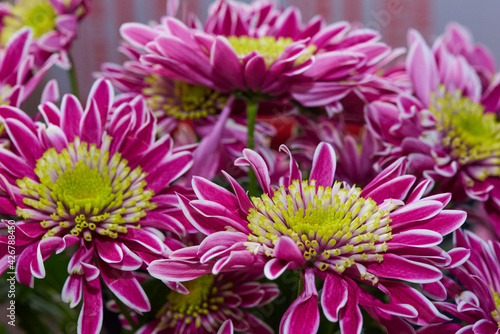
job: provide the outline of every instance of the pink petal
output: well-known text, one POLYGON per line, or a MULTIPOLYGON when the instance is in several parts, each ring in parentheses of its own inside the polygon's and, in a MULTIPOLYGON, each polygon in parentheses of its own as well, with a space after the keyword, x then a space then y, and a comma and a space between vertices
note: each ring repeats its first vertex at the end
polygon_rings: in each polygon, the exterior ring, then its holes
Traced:
POLYGON ((148 272, 154 277, 161 280, 168 281, 187 281, 195 279, 205 274, 211 273, 211 268, 208 267, 195 262, 175 261, 170 260, 166 259, 167 260, 158 260, 154 261, 150 264, 148 268, 148 272))
POLYGON ((379 263, 372 264, 367 266, 367 271, 373 274, 381 277, 404 280, 415 283, 429 283, 437 281, 442 278, 443 274, 438 269, 433 266, 406 259, 402 257, 392 254, 384 254, 383 261, 379 263))
POLYGON ((217 334, 233 334, 233 325, 231 320, 226 320, 221 326, 217 332, 217 334))
POLYGON ((99 333, 102 327, 103 313, 103 308, 102 293, 99 279, 95 279, 90 281, 83 281, 83 305, 78 320, 78 334, 90 334, 99 333))
POLYGON ((317 147, 315 151, 312 164, 312 168, 309 179, 316 180, 316 186, 331 187, 334 180, 336 165, 336 156, 335 152, 333 148, 329 143, 321 142, 317 147))
POLYGON ((221 36, 218 36, 215 41, 212 47, 210 61, 213 67, 213 71, 214 71, 225 80, 230 83, 235 88, 239 90, 245 91, 247 90, 243 80, 242 66, 238 56, 227 39, 221 36))
POLYGON ((235 166, 246 166, 250 165, 254 171, 261 186, 265 193, 269 194, 272 198, 273 193, 274 193, 270 185, 271 181, 270 182, 269 170, 263 158, 259 154, 252 150, 248 149, 244 149, 243 152, 244 157, 238 158, 235 162, 235 166))
POLYGON ((355 286, 353 282, 348 282, 348 293, 349 297, 346 305, 340 312, 340 326, 342 334, 360 334, 362 330, 363 318, 360 310, 358 304, 358 300, 359 300, 357 288, 355 286))
POLYGON ((82 288, 83 286, 83 276, 78 274, 70 274, 67 279, 65 283, 63 288, 61 297, 64 302, 70 304, 69 306, 72 308, 79 304, 83 294, 82 288))
POLYGON ((289 269, 289 267, 293 264, 290 262, 286 262, 282 260, 276 258, 272 258, 274 259, 269 260, 264 267, 264 273, 266 277, 270 280, 274 280, 280 276, 285 270, 289 269))
POLYGON ((300 266, 304 266, 306 263, 302 253, 295 242, 289 237, 285 236, 281 236, 275 246, 274 251, 274 257, 281 259, 281 260, 294 262, 300 266))
POLYGON ((144 291, 137 280, 132 273, 114 269, 101 262, 100 264, 101 276, 106 285, 113 293, 117 297, 127 306, 139 313, 150 311, 151 307, 148 299, 144 291))
POLYGON ((338 317, 339 311, 346 305, 348 298, 348 284, 342 279, 335 274, 327 274, 323 287, 323 290, 321 296, 321 305, 324 313, 327 319, 331 322, 337 322, 339 318, 338 317))
POLYGON ((318 307, 318 296, 315 285, 315 279, 314 270, 311 268, 307 268, 304 273, 303 277, 304 281, 304 289, 301 294, 289 307, 283 316, 280 325, 280 333, 287 334, 298 333, 296 334, 311 333, 316 333, 319 327, 320 317, 318 307))
POLYGON ((67 136, 69 141, 73 140, 74 136, 80 136, 80 122, 83 112, 82 106, 79 101, 76 97, 72 95, 66 94, 63 98, 61 106, 62 115, 61 116, 61 127, 67 136))

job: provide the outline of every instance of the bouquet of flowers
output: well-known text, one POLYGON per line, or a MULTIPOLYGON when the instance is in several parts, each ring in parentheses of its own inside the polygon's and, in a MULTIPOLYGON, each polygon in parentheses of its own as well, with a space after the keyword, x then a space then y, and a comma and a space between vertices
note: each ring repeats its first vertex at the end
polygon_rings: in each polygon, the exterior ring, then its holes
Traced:
POLYGON ((95 81, 87 97, 80 96, 70 51, 81 20, 91 13, 91 0, 21 0, 0 4, 0 215, 0 269, 5 328, 21 327, 28 333, 234 333, 455 333, 500 334, 500 77, 489 49, 474 42, 466 28, 453 23, 429 46, 417 30, 408 31, 408 49, 390 47, 377 31, 344 22, 327 23, 320 15, 303 23, 299 9, 261 0, 247 4, 229 0, 215 0, 204 23, 192 14, 179 19, 179 1, 167 0, 167 12, 159 22, 122 24, 120 50, 128 59, 121 64, 104 63, 94 75, 95 81), (47 82, 35 116, 24 104, 54 65, 69 71, 72 93, 60 97, 57 80, 47 82))

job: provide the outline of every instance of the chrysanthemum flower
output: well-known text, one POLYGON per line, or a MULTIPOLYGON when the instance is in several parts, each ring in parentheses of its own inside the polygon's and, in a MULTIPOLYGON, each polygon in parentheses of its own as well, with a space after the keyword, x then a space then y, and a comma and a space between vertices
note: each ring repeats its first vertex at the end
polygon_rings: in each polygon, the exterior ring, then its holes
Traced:
POLYGON ((277 285, 270 283, 260 283, 255 281, 259 276, 259 274, 244 271, 217 275, 207 274, 188 282, 184 282, 184 286, 189 292, 188 294, 172 291, 166 297, 167 302, 159 312, 155 320, 139 329, 137 333, 144 334, 154 333, 159 334, 204 333, 217 333, 225 321, 229 320, 235 330, 247 333, 274 333, 271 329, 258 318, 242 309, 262 306, 271 302, 278 296, 279 292, 277 285))
MULTIPOLYGON (((158 121, 158 127, 159 135, 167 135, 178 129, 179 124, 186 123, 194 130, 194 141, 188 144, 198 143, 198 138, 209 140, 213 139, 202 149, 204 156, 199 159, 200 163, 195 165, 204 165, 199 170, 193 169, 192 173, 212 179, 215 172, 226 168, 227 164, 237 158, 242 149, 246 147, 247 135, 246 106, 240 101, 228 106, 229 110, 221 117, 222 112, 228 103, 229 96, 204 86, 194 85, 178 80, 174 80, 160 72, 156 71, 154 67, 143 64, 139 61, 140 55, 147 53, 144 49, 123 43, 119 49, 131 59, 121 65, 110 63, 106 63, 101 66, 101 72, 95 75, 109 79, 114 87, 123 93, 121 100, 129 100, 138 95, 144 96, 149 106, 153 111, 158 121)), ((266 123, 257 121, 255 128, 255 139, 257 151, 262 152, 268 145, 268 137, 275 134, 274 129, 266 123)))
POLYGON ((400 96, 396 104, 381 102, 374 102, 367 107, 366 118, 370 128, 376 137, 383 141, 385 146, 383 151, 379 152, 379 163, 385 166, 401 156, 409 156, 411 172, 440 182, 440 191, 452 191, 455 200, 464 200, 468 198, 484 201, 489 198, 500 175, 500 123, 494 112, 500 105, 500 81, 494 82, 484 90, 475 68, 460 54, 455 55, 447 51, 446 47, 435 46, 434 51, 429 48, 418 33, 412 31, 409 36, 410 42, 410 49, 407 61, 407 71, 413 84, 414 96, 404 95, 400 96))
POLYGON ((448 297, 452 298, 455 303, 443 302, 437 302, 436 306, 441 310, 449 313, 462 321, 462 324, 452 323, 429 327, 419 330, 420 334, 435 333, 479 334, 496 334, 500 332, 500 242, 491 240, 486 242, 470 231, 464 231, 456 230, 454 246, 467 248, 471 251, 469 260, 459 267, 449 270, 459 283, 447 278, 443 282, 447 288, 448 297))
MULTIPOLYGON (((192 161, 191 152, 173 152, 171 138, 155 139, 156 121, 142 99, 138 98, 129 103, 124 103, 111 113, 114 96, 111 85, 102 80, 95 83, 89 96, 85 111, 74 96, 66 95, 59 110, 52 102, 41 105, 40 109, 46 124, 32 122, 21 110, 11 107, 0 107, 0 117, 18 154, 0 147, 0 173, 7 181, 17 207, 16 215, 23 219, 16 224, 17 263, 16 268, 17 279, 21 283, 33 286, 35 277, 44 278, 46 274, 43 262, 55 251, 59 253, 67 249, 75 249, 68 267, 69 276, 62 292, 62 299, 73 307, 83 299, 78 328, 81 333, 98 333, 102 320, 102 296, 100 279, 126 305, 137 312, 148 311, 150 307, 148 299, 132 272, 155 259, 161 258, 168 249, 163 242, 164 236, 158 231, 169 231, 179 234, 185 233, 185 227, 170 212, 176 207, 174 193, 169 191, 169 184, 188 169, 192 161)), ((6 259, 2 259, 1 273, 7 268, 6 259)), ((1 243, 6 245, 7 239, 2 235, 1 243)))
POLYGON ((179 195, 184 212, 196 228, 207 236, 200 245, 175 251, 166 259, 152 262, 148 269, 151 275, 162 280, 188 281, 209 273, 263 268, 267 278, 275 279, 287 269, 298 270, 303 274, 304 289, 282 318, 280 332, 285 333, 314 333, 319 327, 318 294, 315 282, 317 276, 324 281, 321 296, 321 305, 327 319, 334 322, 339 321, 342 333, 359 333, 362 326, 361 305, 384 325, 411 332, 412 327, 398 316, 417 324, 439 323, 446 320, 424 296, 405 282, 433 284, 443 278, 439 266, 451 265, 464 257, 462 250, 453 250, 448 254, 436 246, 442 241, 442 237, 458 228, 465 220, 464 212, 443 209, 450 200, 449 193, 421 198, 430 181, 424 181, 413 188, 416 177, 404 174, 407 165, 402 158, 381 173, 363 189, 334 181, 336 158, 332 147, 322 142, 316 150, 309 179, 304 181, 295 161, 291 160, 290 173, 279 188, 271 187, 267 168, 262 158, 250 149, 235 164, 248 164, 253 168, 264 192, 262 196, 249 199, 241 186, 228 176, 234 194, 202 178, 193 178, 193 188, 199 199, 190 201, 179 195), (364 284, 371 285, 389 297, 390 304, 382 303, 365 289, 364 284))
MULTIPOLYGON (((12 35, 4 47, 0 47, 0 105, 9 105, 19 107, 33 91, 46 72, 54 63, 54 59, 49 59, 42 68, 36 68, 33 63, 33 56, 28 52, 32 41, 32 33, 29 28, 24 28, 12 35)), ((5 129, 0 125, 0 135, 5 129)))
POLYGON ((6 45, 11 36, 22 28, 27 26, 32 28, 34 41, 32 47, 32 53, 35 57, 35 65, 40 67, 53 53, 59 53, 61 64, 67 65, 67 53, 72 41, 76 38, 78 21, 82 19, 89 11, 90 7, 89 0, 16 0, 13 4, 8 7, 9 15, 4 15, 2 19, 2 26, 0 32, 0 45, 6 45))
POLYGON ((344 22, 325 27, 322 19, 318 16, 303 26, 298 9, 291 7, 283 12, 266 2, 248 7, 228 1, 218 1, 208 20, 204 31, 188 27, 181 22, 172 18, 163 19, 161 32, 140 24, 125 24, 121 31, 131 44, 148 46, 148 54, 140 58, 146 63, 160 67, 173 78, 197 85, 202 85, 224 93, 238 93, 250 99, 266 99, 289 96, 291 82, 298 81, 293 96, 306 106, 314 100, 322 105, 333 103, 346 94, 359 82, 367 79, 365 73, 390 54, 390 48, 378 42, 378 33, 371 31, 351 29, 348 23, 344 22), (318 94, 326 89, 330 92, 319 98, 318 94), (252 17, 251 13, 263 14, 252 17), (324 82, 315 86, 318 81, 324 82))

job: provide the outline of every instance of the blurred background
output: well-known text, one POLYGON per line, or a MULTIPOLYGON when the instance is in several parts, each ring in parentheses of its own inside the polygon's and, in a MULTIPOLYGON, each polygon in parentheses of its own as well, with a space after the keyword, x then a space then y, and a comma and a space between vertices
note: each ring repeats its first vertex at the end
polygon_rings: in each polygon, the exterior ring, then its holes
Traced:
MULTIPOLYGON (((380 31, 385 41, 392 46, 406 46, 406 35, 409 28, 414 28, 420 31, 427 41, 432 42, 436 36, 443 32, 447 23, 454 20, 467 27, 472 33, 475 40, 488 46, 500 65, 500 39, 498 35, 500 28, 500 0, 481 0, 477 1, 463 0, 299 0, 277 0, 284 6, 294 5, 301 10, 304 20, 308 20, 318 14, 323 15, 329 23, 341 20, 356 22, 380 31)), ((101 62, 122 62, 125 58, 116 51, 119 41, 119 28, 122 23, 134 21, 145 23, 152 20, 157 21, 166 13, 166 0, 161 0, 92 0, 93 11, 81 24, 78 38, 73 48, 72 53, 76 63, 81 95, 85 97, 93 81, 91 73, 98 70, 101 62)), ((180 16, 190 11, 196 13, 202 20, 206 17, 207 9, 212 0, 181 0, 180 16)), ((51 74, 60 79, 61 91, 66 92, 67 74, 57 69, 51 74)))

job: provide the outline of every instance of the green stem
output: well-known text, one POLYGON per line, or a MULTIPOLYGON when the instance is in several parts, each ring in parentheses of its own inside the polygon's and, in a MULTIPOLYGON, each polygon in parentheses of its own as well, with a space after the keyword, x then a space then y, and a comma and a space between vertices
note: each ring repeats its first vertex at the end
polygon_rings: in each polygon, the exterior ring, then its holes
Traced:
MULTIPOLYGON (((259 102, 255 100, 246 100, 247 112, 247 148, 254 150, 255 146, 254 137, 255 124, 259 102)), ((253 170, 249 168, 248 176, 249 178, 249 182, 248 186, 249 196, 257 196, 257 187, 256 176, 253 170)))
POLYGON ((138 326, 130 314, 130 310, 120 299, 115 296, 109 288, 107 288, 108 292, 110 296, 116 303, 119 309, 121 314, 125 317, 126 320, 129 324, 131 328, 130 333, 134 333, 138 330, 138 326))
POLYGON ((297 298, 299 298, 302 292, 304 286, 303 277, 303 273, 301 270, 300 272, 298 285, 297 294, 297 298))
POLYGON ((79 95, 79 90, 77 77, 75 67, 75 63, 72 56, 68 52, 68 56, 70 61, 71 68, 68 71, 69 78, 71 87, 71 93, 77 97, 78 99, 79 95))

